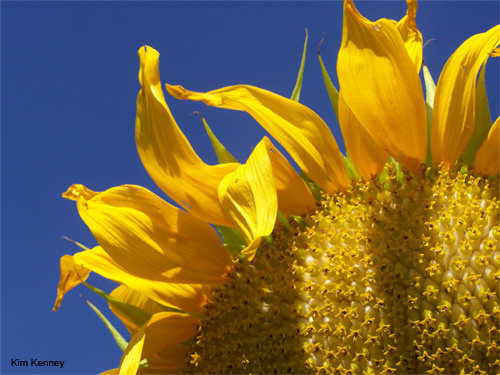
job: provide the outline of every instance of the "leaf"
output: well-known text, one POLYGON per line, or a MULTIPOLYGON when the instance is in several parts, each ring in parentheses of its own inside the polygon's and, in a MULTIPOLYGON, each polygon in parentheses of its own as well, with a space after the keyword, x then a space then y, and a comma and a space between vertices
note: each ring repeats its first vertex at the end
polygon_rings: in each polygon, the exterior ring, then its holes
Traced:
POLYGON ((217 138, 214 134, 206 121, 202 115, 199 112, 195 111, 190 114, 198 114, 204 123, 205 129, 215 151, 217 158, 220 164, 231 163, 238 163, 237 159, 233 156, 217 138))
POLYGON ((128 344, 127 342, 116 329, 109 321, 100 311, 97 307, 96 307, 82 295, 81 296, 90 307, 91 307, 101 320, 106 326, 112 335, 118 345, 122 351, 126 351, 125 350, 128 344))
POLYGON ((318 57, 320 65, 321 65, 322 73, 325 85, 333 108, 338 121, 339 118, 338 109, 338 105, 339 93, 333 84, 329 75, 325 67, 320 54, 320 47, 324 39, 324 33, 322 39, 318 46, 318 57))
POLYGON ((304 68, 305 67, 306 53, 308 38, 308 31, 306 27, 304 27, 306 34, 304 45, 302 58, 296 83, 292 94, 291 99, 297 102, 299 102, 302 85, 304 68))
POLYGON ((88 287, 88 288, 103 298, 114 306, 126 315, 138 326, 140 326, 148 321, 151 316, 151 314, 140 308, 126 303, 115 298, 111 296, 99 289, 85 282, 82 283, 88 287))

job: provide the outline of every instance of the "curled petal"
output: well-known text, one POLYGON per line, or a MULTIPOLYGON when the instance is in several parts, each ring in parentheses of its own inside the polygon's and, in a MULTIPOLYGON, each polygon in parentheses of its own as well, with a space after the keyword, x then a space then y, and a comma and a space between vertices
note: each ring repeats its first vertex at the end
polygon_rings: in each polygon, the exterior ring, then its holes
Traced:
POLYGON ((356 170, 363 180, 368 181, 380 174, 389 155, 385 151, 370 135, 363 127, 347 105, 343 99, 342 90, 339 96, 339 122, 343 136, 347 152, 356 170))
POLYGON ((180 86, 173 86, 167 85, 167 91, 176 98, 203 101, 206 105, 236 110, 246 111, 284 147, 304 172, 308 176, 326 191, 333 193, 348 186, 349 180, 344 166, 342 157, 332 133, 320 117, 311 110, 299 103, 268 91, 256 87, 245 85, 231 86, 204 93, 189 91, 180 86))
POLYGON ((278 209, 283 212, 289 214, 302 214, 315 208, 315 199, 302 178, 298 174, 287 160, 266 136, 265 136, 258 146, 265 149, 270 162, 274 179, 278 200, 278 209))
POLYGON ((417 72, 419 72, 422 64, 422 44, 423 40, 420 32, 417 27, 415 19, 418 6, 417 0, 406 0, 408 8, 407 15, 397 23, 397 28, 403 40, 408 54, 416 67, 417 72))
POLYGON ((72 185, 63 196, 72 199, 76 197, 79 214, 101 246, 117 264, 137 277, 172 283, 201 284, 217 284, 225 281, 225 275, 231 262, 217 234, 210 225, 183 211, 169 204, 148 190, 138 186, 126 185, 109 189, 102 193, 94 192, 81 185, 72 185))
POLYGON ((139 80, 142 86, 137 99, 136 138, 137 148, 141 159, 146 169, 157 185, 170 197, 191 213, 200 219, 210 223, 228 226, 233 225, 231 220, 223 212, 217 197, 217 188, 220 181, 226 174, 234 170, 239 164, 232 163, 209 166, 200 159, 193 149, 175 121, 165 101, 161 85, 158 67, 159 61, 159 53, 151 47, 144 47, 139 50, 140 64, 139 80))
POLYGON ((342 43, 338 58, 337 68, 340 87, 345 101, 361 124, 374 139, 392 156, 413 172, 418 173, 421 164, 426 162, 426 110, 421 83, 415 66, 407 51, 403 39, 394 22, 386 19, 371 22, 361 15, 350 0, 344 2, 344 21, 342 43))
POLYGON ((496 26, 485 33, 475 35, 465 41, 448 60, 439 78, 435 94, 431 143, 432 158, 434 162, 443 162, 445 166, 452 166, 464 151, 474 131, 475 125, 476 95, 476 78, 481 67, 488 57, 490 52, 498 45, 500 38, 500 26, 496 26))
POLYGON ((82 265, 75 264, 73 257, 69 255, 64 255, 60 260, 60 281, 58 287, 57 295, 53 311, 55 311, 59 308, 63 298, 66 293, 74 287, 87 279, 91 271, 82 265))
POLYGON ((242 252, 251 260, 254 256, 257 248, 260 243, 261 237, 271 234, 277 217, 278 201, 272 168, 266 148, 265 140, 263 140, 256 147, 245 164, 239 167, 223 179, 219 187, 219 198, 223 207, 233 219, 244 236, 248 246, 242 252))
POLYGON ((487 137, 483 142, 476 154, 473 165, 477 174, 484 176, 493 176, 500 173, 500 128, 499 130, 500 122, 500 116, 492 126, 487 137))

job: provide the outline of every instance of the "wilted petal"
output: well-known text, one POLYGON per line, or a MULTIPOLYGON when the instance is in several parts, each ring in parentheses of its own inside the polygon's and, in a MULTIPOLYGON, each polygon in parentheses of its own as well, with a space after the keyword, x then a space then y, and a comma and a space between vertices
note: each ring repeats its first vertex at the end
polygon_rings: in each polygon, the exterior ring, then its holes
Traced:
POLYGON ((443 162, 445 166, 452 166, 461 155, 466 147, 474 131, 475 123, 476 89, 476 78, 481 67, 488 57, 490 52, 498 45, 500 37, 500 26, 496 26, 485 33, 475 35, 465 41, 448 60, 439 78, 435 94, 432 128, 431 146, 432 158, 434 162, 443 162))
POLYGON ((60 282, 59 280, 57 295, 53 311, 55 311, 59 308, 63 298, 65 294, 74 287, 87 279, 91 271, 82 265, 75 264, 73 257, 69 255, 64 255, 60 260, 60 282))
POLYGON ((63 196, 69 199, 76 199, 79 213, 101 246, 114 261, 133 275, 143 278, 172 283, 203 284, 217 284, 223 282, 231 261, 225 250, 219 237, 210 225, 183 211, 169 204, 148 190, 138 186, 126 185, 109 189, 101 193, 94 192, 81 185, 73 185, 63 196))
POLYGON ((405 44, 394 22, 384 19, 372 22, 363 17, 356 9, 351 1, 344 1, 344 20, 342 44, 339 54, 337 68, 340 87, 345 101, 361 124, 374 139, 393 157, 415 173, 418 173, 420 165, 426 162, 426 109, 420 80, 415 66, 406 49, 405 44))
POLYGON ((234 170, 238 164, 234 163, 211 166, 204 163, 197 155, 176 123, 164 99, 158 69, 159 53, 151 47, 144 47, 139 50, 139 54, 141 66, 139 76, 142 87, 137 99, 136 140, 138 151, 145 168, 156 183, 165 193, 188 211, 200 219, 210 223, 229 226, 234 224, 223 212, 217 197, 217 188, 220 181, 226 174, 234 170))
POLYGON ((343 99, 342 91, 340 91, 338 106, 339 110, 339 122, 343 136, 346 149, 349 156, 356 170, 363 180, 368 181, 380 174, 389 155, 385 151, 370 135, 363 127, 347 105, 343 99))
POLYGON ((341 154, 332 133, 322 119, 310 109, 299 103, 268 91, 256 87, 244 85, 232 86, 204 93, 189 91, 180 86, 167 86, 168 93, 177 98, 201 101, 208 105, 217 107, 244 111, 248 113, 282 145, 297 163, 306 175, 328 192, 333 193, 346 187, 349 182, 341 154))
POLYGON ((492 126, 487 137, 483 142, 476 154, 473 165, 477 175, 478 174, 484 176, 493 176, 500 173, 500 128, 499 130, 500 122, 500 116, 492 126))

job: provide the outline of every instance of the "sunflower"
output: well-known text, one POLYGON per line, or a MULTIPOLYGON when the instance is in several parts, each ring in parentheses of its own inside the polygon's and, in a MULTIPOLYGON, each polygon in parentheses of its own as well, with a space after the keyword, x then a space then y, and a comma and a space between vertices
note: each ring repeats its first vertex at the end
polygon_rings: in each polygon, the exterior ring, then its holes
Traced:
POLYGON ((408 13, 399 21, 383 19, 373 22, 361 16, 351 0, 344 1, 343 33, 337 68, 340 91, 334 88, 320 58, 325 80, 345 140, 347 158, 342 155, 328 126, 310 109, 295 101, 256 87, 239 85, 202 93, 167 84, 166 89, 174 98, 201 101, 211 106, 248 112, 288 153, 300 167, 300 176, 267 136, 258 143, 244 165, 238 163, 207 128, 221 164, 210 166, 199 158, 176 123, 164 99, 158 68, 159 53, 149 46, 139 49, 141 89, 137 101, 136 140, 141 161, 156 184, 183 209, 176 208, 141 186, 125 185, 97 193, 82 185, 72 185, 62 196, 76 202, 79 213, 100 246, 61 257, 61 279, 54 309, 58 308, 65 293, 95 272, 120 284, 110 295, 98 290, 130 333, 119 368, 105 373, 348 373, 499 373, 499 287, 500 274, 498 174, 500 170, 499 119, 491 123, 485 91, 485 65, 489 56, 499 56, 500 25, 466 40, 448 60, 435 86, 424 64, 425 98, 419 76, 422 65, 422 38, 415 21, 417 2, 408 0, 408 13))

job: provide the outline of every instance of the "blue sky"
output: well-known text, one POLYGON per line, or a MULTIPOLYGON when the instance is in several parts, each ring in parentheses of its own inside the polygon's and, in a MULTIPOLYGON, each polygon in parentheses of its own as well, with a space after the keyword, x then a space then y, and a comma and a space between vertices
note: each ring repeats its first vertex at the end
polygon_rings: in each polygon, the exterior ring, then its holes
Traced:
MULTIPOLYGON (((315 49, 323 31, 326 36, 320 52, 331 76, 335 77, 336 57, 341 39, 342 3, 337 1, 271 2, 39 2, 1 1, 1 158, 2 164, 1 215, 1 373, 46 374, 91 374, 118 366, 121 352, 101 322, 78 295, 84 294, 108 316, 113 316, 103 302, 82 285, 68 293, 59 311, 52 312, 59 275, 59 257, 79 251, 78 247, 60 238, 66 236, 91 247, 97 244, 78 215, 74 202, 61 199, 61 193, 74 183, 82 183, 96 191, 127 183, 141 185, 164 197, 143 168, 135 147, 134 130, 136 97, 139 89, 137 49, 146 44, 160 51, 160 72, 163 83, 180 84, 189 89, 205 91, 239 83, 255 85, 286 96, 291 96, 297 74, 305 35, 301 25, 307 26, 310 36, 301 102, 316 111, 331 128, 343 148, 336 120, 323 84, 315 49), (11 366, 11 359, 65 360, 64 369, 11 366)), ((436 38, 424 49, 424 58, 436 82, 448 57, 469 36, 489 29, 499 22, 499 3, 495 1, 421 1, 416 21, 425 39, 436 38)), ((240 161, 244 161, 265 132, 245 113, 206 107, 203 103, 180 101, 167 97, 167 102, 182 129, 201 157, 208 163, 217 162, 199 117, 187 115, 194 110, 201 112, 219 138, 240 161)), ((369 19, 386 18, 400 19, 407 11, 404 1, 356 2, 360 11, 369 19)), ((499 115, 498 77, 499 61, 491 58, 486 72, 492 119, 499 115)), ((89 282, 109 292, 114 285, 93 274, 89 282)))

